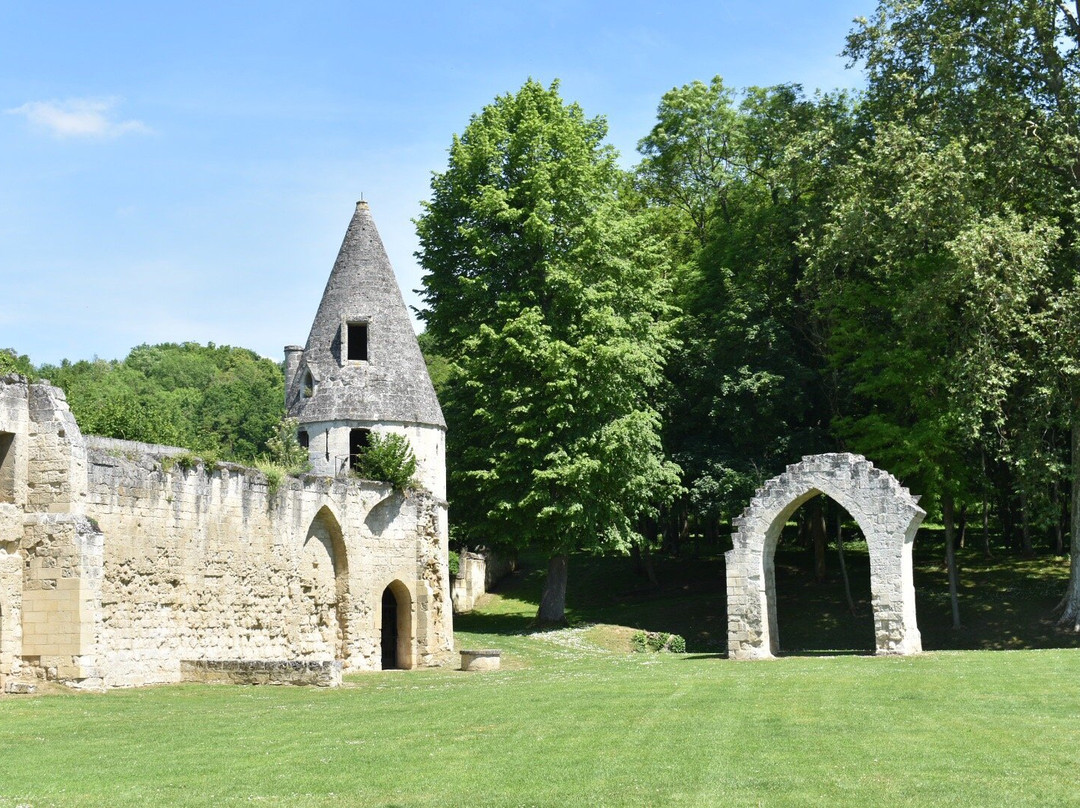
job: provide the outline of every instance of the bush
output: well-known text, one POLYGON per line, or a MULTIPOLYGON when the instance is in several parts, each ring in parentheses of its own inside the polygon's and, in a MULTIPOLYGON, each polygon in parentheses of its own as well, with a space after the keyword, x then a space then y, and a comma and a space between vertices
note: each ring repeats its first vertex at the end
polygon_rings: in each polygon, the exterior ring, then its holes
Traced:
POLYGON ((460 556, 456 551, 450 550, 449 553, 449 573, 451 577, 457 577, 460 567, 460 556))
POLYGON ((370 436, 369 445, 359 454, 354 473, 364 479, 391 483, 396 488, 401 490, 416 487, 414 477, 419 463, 406 437, 394 432, 383 433, 373 432, 370 436))
POLYGON ((662 632, 656 632, 636 631, 631 638, 631 647, 636 652, 657 652, 666 651, 674 653, 685 653, 686 649, 685 639, 681 635, 662 632))
POLYGON ((296 418, 284 416, 266 442, 268 453, 261 459, 262 465, 277 467, 287 474, 295 476, 310 471, 311 467, 308 450, 300 445, 298 438, 299 423, 296 418))

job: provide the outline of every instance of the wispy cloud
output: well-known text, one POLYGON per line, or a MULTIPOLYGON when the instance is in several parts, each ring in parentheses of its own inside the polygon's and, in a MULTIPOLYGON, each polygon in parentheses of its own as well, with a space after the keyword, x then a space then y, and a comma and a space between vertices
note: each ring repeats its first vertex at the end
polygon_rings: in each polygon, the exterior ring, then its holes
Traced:
POLYGON ((128 133, 143 134, 153 131, 145 124, 135 119, 117 120, 114 115, 120 100, 113 98, 85 98, 60 101, 38 101, 28 102, 19 107, 6 110, 8 114, 23 115, 33 125, 62 138, 114 138, 128 133))

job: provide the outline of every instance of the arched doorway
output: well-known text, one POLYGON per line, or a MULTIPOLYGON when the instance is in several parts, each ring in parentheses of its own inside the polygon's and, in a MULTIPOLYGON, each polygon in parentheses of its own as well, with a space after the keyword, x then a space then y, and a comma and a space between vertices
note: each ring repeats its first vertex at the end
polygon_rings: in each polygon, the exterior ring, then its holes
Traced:
POLYGON ((919 524, 926 515, 915 499, 894 477, 876 468, 862 456, 845 453, 808 456, 760 488, 741 517, 734 520, 733 549, 726 553, 729 657, 736 659, 769 658, 779 651, 779 635, 777 626, 774 555, 780 534, 789 517, 806 501, 822 493, 831 497, 851 515, 866 537, 871 569, 871 592, 876 654, 907 654, 921 652, 921 638, 917 627, 912 569, 912 546, 919 524))
POLYGON ((822 494, 809 498, 789 518, 780 535, 774 557, 779 652, 783 654, 872 654, 875 650, 875 636, 870 585, 870 564, 865 542, 856 522, 838 502, 822 494))
POLYGON ((324 506, 318 512, 309 527, 301 553, 299 576, 302 602, 301 608, 307 619, 302 621, 301 646, 309 648, 325 647, 327 656, 336 659, 344 659, 346 655, 348 584, 348 562, 341 529, 337 519, 328 507, 324 506))
POLYGON ((412 600, 407 588, 401 581, 394 581, 382 591, 380 613, 380 648, 382 669, 410 669, 412 665, 412 622, 411 618, 412 600))

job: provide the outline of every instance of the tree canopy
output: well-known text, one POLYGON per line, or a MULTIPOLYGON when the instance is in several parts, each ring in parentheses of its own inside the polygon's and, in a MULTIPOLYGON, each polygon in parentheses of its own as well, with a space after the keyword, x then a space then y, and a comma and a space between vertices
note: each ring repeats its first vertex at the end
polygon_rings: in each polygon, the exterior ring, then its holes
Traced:
POLYGON ((246 349, 191 343, 178 344, 138 345, 123 361, 83 360, 39 367, 38 374, 63 388, 75 416, 83 433, 180 446, 226 459, 251 462, 265 453, 282 415, 284 392, 283 373, 277 364, 246 349))
POLYGON ((677 483, 675 468, 662 457, 659 414, 653 399, 670 341, 665 320, 665 260, 640 217, 633 216, 618 194, 620 177, 602 118, 588 119, 577 105, 562 102, 557 83, 546 88, 530 80, 516 94, 501 96, 471 119, 463 134, 452 141, 448 168, 432 179, 432 195, 417 223, 427 309, 421 313, 435 348, 454 365, 443 399, 450 438, 448 449, 451 505, 468 542, 541 547, 552 559, 539 619, 563 620, 567 555, 574 550, 625 550, 639 538, 638 524, 677 483))

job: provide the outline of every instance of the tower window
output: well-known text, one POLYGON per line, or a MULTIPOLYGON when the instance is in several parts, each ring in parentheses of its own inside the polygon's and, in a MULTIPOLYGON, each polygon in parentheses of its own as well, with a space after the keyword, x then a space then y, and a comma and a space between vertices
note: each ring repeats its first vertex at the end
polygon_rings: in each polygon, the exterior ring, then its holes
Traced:
POLYGON ((298 430, 297 435, 298 443, 301 448, 308 449, 310 441, 309 437, 309 433, 305 430, 298 430))
POLYGON ((360 456, 370 443, 370 430, 361 428, 354 428, 350 430, 349 441, 349 465, 350 469, 357 469, 360 456))
POLYGON ((368 361, 368 330, 367 323, 347 323, 347 360, 368 361))

